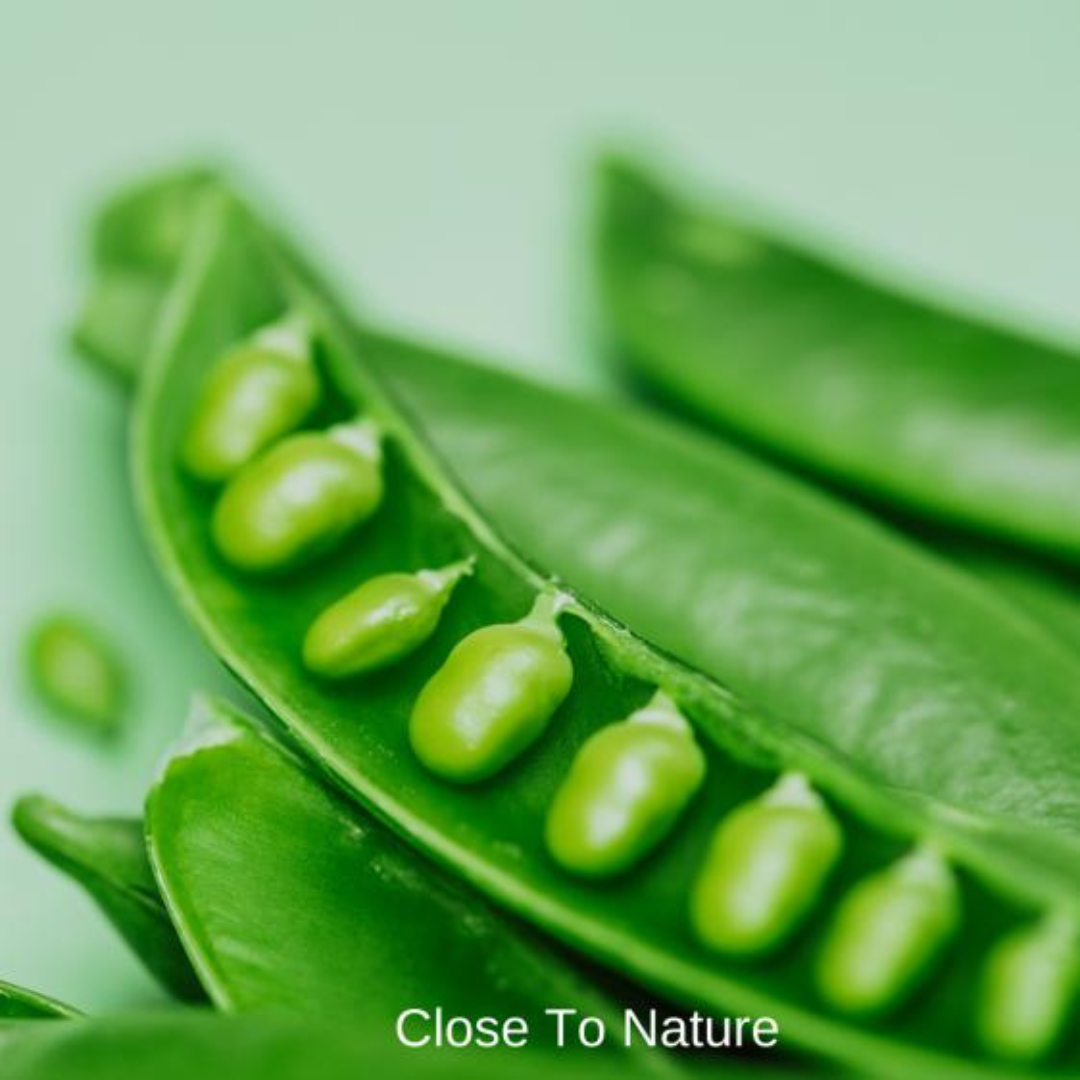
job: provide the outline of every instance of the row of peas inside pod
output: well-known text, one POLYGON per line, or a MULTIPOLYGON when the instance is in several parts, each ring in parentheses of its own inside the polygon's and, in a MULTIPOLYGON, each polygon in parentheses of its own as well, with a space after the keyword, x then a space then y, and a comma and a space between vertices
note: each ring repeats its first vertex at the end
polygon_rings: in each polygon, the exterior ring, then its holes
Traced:
MULTIPOLYGON (((373 420, 362 418, 322 430, 299 430, 317 409, 321 393, 314 337, 302 315, 293 313, 240 343, 217 363, 206 382, 183 443, 182 465, 195 480, 221 488, 212 516, 213 539, 220 556, 239 572, 270 575, 300 568, 341 545, 381 508, 384 497, 382 434, 373 420)), ((420 691, 409 719, 409 742, 422 766, 445 782, 470 785, 494 777, 540 739, 573 686, 574 672, 559 622, 564 597, 554 589, 541 592, 522 620, 478 628, 458 642, 420 691)), ((789 944, 814 911, 844 854, 844 831, 825 799, 802 774, 792 772, 718 822, 689 899, 689 928, 704 947, 731 958, 763 958, 789 944)), ((690 721, 662 686, 642 708, 596 732, 582 744, 548 809, 543 838, 551 858, 569 874, 597 880, 627 871, 666 840, 706 779, 706 762, 690 721)), ((838 1012, 869 1020, 891 1014, 912 997, 942 962, 964 918, 957 872, 933 846, 916 845, 905 857, 854 884, 835 909, 817 953, 813 979, 822 1001, 838 1012)), ((317 679, 346 680, 389 668, 428 642, 459 585, 474 572, 476 553, 464 551, 446 565, 401 570, 364 581, 316 615, 300 648, 305 668, 317 679)), ((1051 911, 1007 933, 985 958, 975 1014, 978 1038, 989 1051, 1006 1059, 1035 1060, 1049 1054, 1068 1024, 1080 977, 1080 944, 1074 919, 1051 911)))

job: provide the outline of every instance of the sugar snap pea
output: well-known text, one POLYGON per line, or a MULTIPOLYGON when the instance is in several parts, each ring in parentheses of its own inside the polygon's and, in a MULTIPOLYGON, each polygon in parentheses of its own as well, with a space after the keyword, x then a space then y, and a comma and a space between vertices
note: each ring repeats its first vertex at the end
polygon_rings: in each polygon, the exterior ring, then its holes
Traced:
POLYGON ((139 958, 166 989, 182 1000, 199 1001, 206 998, 162 903, 146 853, 142 822, 130 818, 90 818, 74 813, 54 801, 41 796, 26 796, 19 800, 13 812, 13 824, 23 840, 54 865, 83 886, 139 958))
MULTIPOLYGON (((653 649, 569 590, 557 619, 573 671, 573 686, 542 737, 514 764, 479 786, 458 789, 430 776, 409 747, 408 718, 418 695, 456 644, 476 630, 519 620, 553 584, 516 558, 464 497, 386 391, 368 357, 386 345, 351 326, 249 211, 225 197, 207 205, 168 303, 169 328, 139 389, 134 470, 147 529, 166 574, 219 655, 259 694, 311 758, 420 845, 519 912, 644 983, 702 1005, 775 1014, 788 1041, 850 1064, 872 1061, 886 1075, 906 1076, 922 1068, 940 1076, 1005 1075, 999 1067, 974 1060, 937 1018, 959 1001, 991 940, 987 927, 1021 922, 1028 911, 1077 905, 1074 873, 1061 856, 1068 842, 1008 824, 991 840, 988 819, 889 789, 773 712, 759 715, 742 697, 653 649), (715 823, 761 793, 784 771, 804 774, 832 812, 846 840, 836 885, 826 885, 820 906, 826 915, 846 886, 915 844, 934 843, 967 890, 961 956, 931 981, 903 1025, 870 1028, 823 1010, 800 976, 821 928, 812 922, 792 947, 751 968, 727 965, 691 937, 686 901, 715 823), (175 405, 194 401, 215 357, 268 318, 299 308, 312 323, 326 398, 338 407, 327 423, 362 413, 379 426, 385 441, 385 500, 363 531, 318 564, 271 581, 247 579, 222 560, 211 539, 212 496, 186 476, 178 461, 181 433, 175 405), (705 783, 700 797, 651 860, 632 870, 616 893, 572 878, 548 860, 542 834, 547 809, 579 746, 603 725, 629 715, 659 689, 669 696, 694 726, 716 784, 705 783), (468 591, 453 597, 429 642, 400 664, 365 681, 362 694, 316 679, 303 665, 299 648, 312 617, 358 580, 393 570, 445 564, 471 555, 477 563, 468 591)), ((1038 813, 1068 823, 1068 806, 1042 804, 1038 813)))
POLYGON ((1071 559, 1080 559, 1080 510, 1066 494, 1080 486, 1080 371, 1075 351, 1054 347, 912 298, 823 248, 783 240, 765 230, 684 203, 632 163, 613 162, 605 169, 598 235, 601 290, 610 331, 638 374, 670 398, 758 443, 865 492, 932 518, 975 529, 1071 559))

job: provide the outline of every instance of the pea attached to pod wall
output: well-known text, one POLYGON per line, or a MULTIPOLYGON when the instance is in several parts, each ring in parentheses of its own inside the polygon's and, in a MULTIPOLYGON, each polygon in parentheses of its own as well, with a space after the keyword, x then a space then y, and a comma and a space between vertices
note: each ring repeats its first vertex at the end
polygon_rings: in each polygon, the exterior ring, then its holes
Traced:
POLYGON ((121 725, 127 690, 127 680, 121 661, 111 645, 100 631, 79 617, 69 614, 57 613, 42 618, 29 631, 26 646, 27 661, 33 686, 44 701, 57 712, 103 734, 113 734, 121 725))
POLYGON ((718 825, 691 894, 691 921, 698 936, 707 946, 725 954, 750 956, 769 952, 784 944, 814 906, 843 848, 843 836, 838 822, 804 776, 790 772, 760 797, 733 810, 718 825))
POLYGON ((223 356, 208 376, 196 405, 181 450, 181 462, 190 474, 207 483, 222 483, 274 441, 297 428, 316 406, 321 392, 312 354, 310 331, 301 315, 292 314, 259 330, 223 356))
POLYGON ((579 750, 550 807, 546 823, 546 843, 554 859, 567 870, 586 877, 602 877, 625 871, 663 840, 702 783, 706 769, 705 755, 695 741, 693 730, 674 702, 661 690, 648 703, 621 722, 608 725, 591 736, 579 750))
POLYGON ((240 470, 223 491, 214 510, 212 525, 213 538, 220 554, 235 567, 251 572, 270 572, 295 567, 332 549, 352 530, 373 515, 383 501, 384 489, 379 431, 371 421, 362 420, 333 427, 325 432, 290 435, 240 470))
POLYGON ((415 703, 408 723, 411 746, 423 765, 441 778, 460 783, 480 782, 500 771, 539 738, 572 686, 573 670, 557 620, 560 601, 556 594, 542 593, 527 616, 515 623, 493 625, 474 631, 455 646, 442 666, 423 687, 415 703))
POLYGON ((303 662, 310 671, 326 679, 344 679, 383 668, 405 657, 421 646, 435 630, 443 610, 458 582, 473 571, 475 560, 471 558, 436 569, 427 569, 412 573, 388 573, 370 579, 324 610, 311 625, 303 643, 303 662))
POLYGON ((868 1017, 884 1014, 901 1004, 929 972, 960 921, 959 891, 953 871, 936 851, 920 847, 894 864, 857 884, 841 901, 818 958, 816 974, 820 993, 832 1007, 847 1014, 868 1017))
POLYGON ((1071 916, 1050 916, 1037 923, 1012 931, 995 944, 986 958, 981 981, 977 1017, 977 1033, 983 1046, 998 1057, 1018 1062, 1033 1062, 1048 1056, 1063 1035, 1080 989, 1080 930, 1071 916))

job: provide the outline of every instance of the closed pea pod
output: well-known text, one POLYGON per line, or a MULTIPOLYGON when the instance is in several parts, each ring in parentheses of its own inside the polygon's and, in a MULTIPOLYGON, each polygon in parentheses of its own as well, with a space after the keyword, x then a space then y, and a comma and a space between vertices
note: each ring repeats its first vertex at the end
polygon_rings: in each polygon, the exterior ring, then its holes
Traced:
POLYGON ((1074 920, 1067 916, 1050 916, 1039 923, 1023 927, 1008 934, 995 944, 986 958, 981 979, 977 1011, 977 1034, 982 1045, 995 1056, 1018 1062, 1034 1062, 1047 1056, 1061 1037, 1075 1005, 1080 985, 1080 933, 1074 920))
POLYGON ((285 439, 243 468, 224 489, 213 512, 212 531, 217 549, 226 560, 241 570, 265 572, 291 568, 331 549, 379 508, 384 492, 378 431, 369 420, 335 426, 326 432, 296 434, 285 439))
POLYGON ((526 750, 541 734, 572 686, 573 670, 556 617, 559 603, 553 594, 540 594, 529 614, 519 622, 485 627, 471 633, 454 648, 443 665, 423 687, 411 712, 408 735, 414 752, 426 768, 445 779, 461 783, 477 782, 495 774, 526 750))
POLYGON ((659 690, 647 705, 622 722, 609 725, 591 736, 577 752, 569 773, 556 793, 546 820, 546 843, 554 859, 567 870, 583 876, 600 877, 618 873, 633 865, 665 837, 702 782, 706 769, 705 757, 694 738, 693 731, 672 700, 659 690))
POLYGON ((267 446, 296 428, 313 410, 321 394, 312 356, 309 332, 301 317, 293 315, 262 329, 227 353, 210 373, 197 402, 181 449, 181 461, 188 473, 208 483, 223 483, 267 446))
POLYGON ((36 692, 57 712, 104 734, 113 733, 121 725, 127 690, 123 666, 111 646, 98 630, 76 616, 65 614, 54 614, 40 620, 30 631, 26 646, 29 671, 36 692))
POLYGON ((785 775, 761 797, 732 811, 717 827, 691 895, 691 920, 697 936, 708 946, 724 954, 749 956, 766 953, 782 946, 814 906, 843 848, 843 837, 839 824, 803 775, 794 773, 785 775))
POLYGON ((311 625, 303 643, 303 662, 310 671, 327 679, 342 679, 381 669, 405 657, 421 646, 435 630, 442 612, 456 584, 473 569, 474 561, 470 558, 435 570, 428 569, 413 573, 388 573, 370 579, 324 610, 311 625))
POLYGON ((902 1003, 928 973, 959 924, 960 906, 955 875, 941 856, 929 849, 921 848, 856 885, 840 903, 818 959, 816 973, 819 990, 828 1003, 841 1012, 866 1017, 884 1014, 902 1003))

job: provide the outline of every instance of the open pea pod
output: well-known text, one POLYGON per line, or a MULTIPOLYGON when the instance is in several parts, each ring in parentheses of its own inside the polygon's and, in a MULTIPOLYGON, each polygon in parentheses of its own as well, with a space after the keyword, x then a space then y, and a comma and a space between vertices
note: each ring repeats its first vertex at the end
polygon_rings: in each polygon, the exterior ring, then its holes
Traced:
POLYGON ((10 983, 0 981, 0 1027, 4 1022, 13 1021, 48 1019, 70 1019, 79 1015, 78 1011, 63 1003, 39 993, 10 983))
POLYGON ((82 885, 139 958, 164 987, 182 1000, 200 1001, 206 996, 189 962, 160 897, 146 851, 142 821, 126 818, 90 818, 76 813, 43 796, 27 796, 17 801, 12 823, 23 840, 48 861, 82 885))
MULTIPOLYGON (((386 388, 372 359, 386 344, 355 331, 251 213, 223 193, 207 202, 164 315, 153 362, 140 383, 134 437, 134 473, 146 528, 168 580, 222 659, 261 697, 299 745, 344 788, 419 845, 510 908, 646 985, 688 1004, 777 1020, 785 1043, 889 1075, 1011 1076, 975 1039, 986 1015, 1001 1017, 1000 990, 983 972, 1002 942, 1044 918, 1069 927, 1078 915, 1075 851, 1066 835, 1004 826, 892 790, 779 715, 760 713, 727 688, 659 651, 520 559, 480 517, 386 388), (317 370, 321 395, 301 434, 286 434, 278 390, 264 395, 254 430, 278 429, 226 478, 207 482, 199 465, 226 448, 206 441, 192 448, 191 432, 215 430, 204 410, 229 415, 255 376, 242 369, 224 389, 216 376, 239 345, 269 342, 317 370), (858 967, 861 955, 876 957, 874 980, 858 967)), ((1047 1075, 1074 1075, 1078 1048, 1058 1044, 1073 992, 1068 971, 1044 995, 1048 1034, 1013 1040, 1017 1059, 1055 1055, 1047 1075)), ((1069 788, 1047 788, 1034 814, 1043 823, 1070 822, 1069 788)))
POLYGON ((1076 560, 1080 557, 1080 510, 1069 494, 1080 486, 1080 367, 1076 355, 910 298, 837 258, 679 201, 636 166, 619 162, 606 168, 599 232, 599 265, 605 311, 613 336, 641 378, 681 404, 777 452, 871 494, 940 520, 974 528, 1076 560))
MULTIPOLYGON (((583 400, 384 336, 366 334, 367 356, 419 421, 491 521, 510 541, 655 644, 723 682, 758 707, 837 747, 881 780, 968 809, 1075 836, 1080 828, 1080 738, 1070 718, 1080 714, 1080 691, 1075 665, 1047 638, 1065 634, 1078 605, 1048 578, 1008 560, 993 574, 983 558, 962 560, 1020 603, 1010 605, 868 518, 739 452, 621 405, 583 400)), ((184 172, 172 193, 164 180, 119 196, 98 227, 120 235, 104 249, 119 251, 111 272, 124 277, 124 236, 165 232, 155 219, 199 204, 182 200, 190 173, 184 172)), ((148 355, 149 336, 129 326, 127 353, 112 360, 131 375, 148 355)))
MULTIPOLYGON (((454 1016, 525 1016, 534 1034, 530 1045, 550 1045, 551 1026, 543 1012, 555 1002, 614 1023, 615 1006, 553 947, 417 856, 406 844, 340 798, 281 746, 226 703, 208 699, 195 702, 187 732, 150 793, 145 814, 150 857, 171 917, 215 1005, 227 1011, 279 1010, 294 1014, 362 1021, 386 1043, 394 1042, 397 1017, 406 1009, 443 1009, 454 1016)), ((657 1074, 665 1075, 665 1062, 655 1053, 649 1061, 657 1074)))

